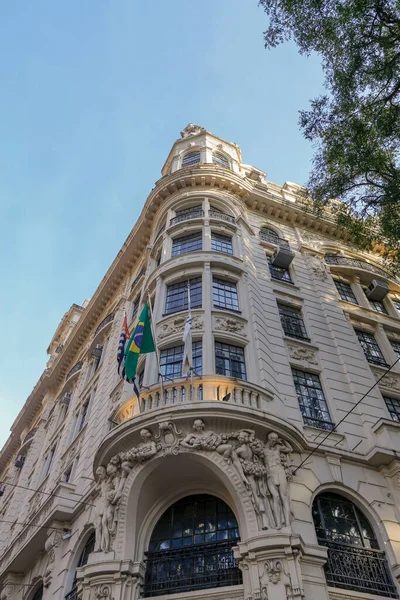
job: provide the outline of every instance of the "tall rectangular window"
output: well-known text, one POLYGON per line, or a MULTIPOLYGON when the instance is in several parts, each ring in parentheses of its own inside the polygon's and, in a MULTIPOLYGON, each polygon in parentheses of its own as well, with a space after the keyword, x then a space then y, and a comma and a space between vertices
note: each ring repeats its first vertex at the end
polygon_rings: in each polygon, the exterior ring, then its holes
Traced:
MULTIPOLYGON (((160 371, 163 376, 172 379, 182 377, 183 354, 184 346, 180 345, 174 347, 160 350, 160 371)), ((193 342, 193 349, 192 358, 194 371, 198 374, 202 374, 202 340, 193 342)))
POLYGON ((279 303, 278 302, 278 307, 280 315, 281 322, 284 333, 286 336, 309 341, 300 309, 292 307, 279 303))
POLYGON ((341 299, 348 302, 356 304, 358 304, 357 300, 353 291, 350 284, 342 281, 336 280, 334 280, 334 282, 341 299))
POLYGON ((396 398, 393 398, 384 396, 384 399, 392 420, 399 422, 400 422, 400 400, 396 398))
POLYGON ((238 312, 239 308, 237 290, 236 284, 217 278, 213 278, 213 302, 214 308, 218 308, 238 312))
POLYGON ((400 358, 400 341, 390 340, 391 345, 394 351, 397 355, 398 358, 400 358))
POLYGON ((139 308, 140 304, 140 295, 138 295, 134 300, 132 304, 132 311, 131 320, 133 320, 136 316, 138 313, 139 308))
POLYGON ((53 446, 50 450, 45 459, 44 472, 44 478, 46 478, 50 472, 51 467, 55 453, 56 449, 56 446, 53 446))
POLYGON ((273 265, 270 257, 269 256, 267 260, 269 267, 270 273, 272 278, 278 280, 283 281, 289 283, 293 283, 293 282, 290 275, 289 269, 281 267, 277 267, 273 265))
POLYGON ((202 250, 202 231, 174 239, 172 243, 172 250, 171 255, 172 257, 180 255, 185 253, 198 251, 202 250))
POLYGON ((366 357, 367 361, 373 364, 384 366, 388 366, 386 362, 379 346, 373 334, 359 330, 355 330, 355 332, 366 357))
POLYGON ((244 352, 244 348, 216 341, 215 346, 216 374, 218 374, 241 379, 246 380, 246 369, 244 352))
POLYGON ((388 312, 383 302, 381 301, 377 301, 369 300, 370 304, 373 309, 374 310, 382 314, 388 314, 388 312))
POLYGON ((305 424, 327 430, 332 430, 334 426, 332 422, 327 404, 321 384, 319 376, 315 374, 292 368, 293 378, 300 408, 303 418, 305 424))
POLYGON ((393 297, 391 298, 394 305, 394 306, 399 314, 400 314, 400 298, 396 297, 393 297))
POLYGON ((89 400, 87 400, 83 405, 78 418, 78 423, 79 421, 77 432, 78 433, 81 431, 87 420, 88 409, 89 405, 89 400))
POLYGON ((211 249, 215 251, 226 253, 231 255, 233 254, 232 239, 231 237, 212 232, 211 237, 211 249))
POLYGON ((200 277, 189 279, 173 284, 167 286, 167 290, 165 310, 165 314, 169 314, 183 310, 188 310, 188 282, 190 285, 190 296, 191 308, 201 308, 202 304, 202 278, 200 277))

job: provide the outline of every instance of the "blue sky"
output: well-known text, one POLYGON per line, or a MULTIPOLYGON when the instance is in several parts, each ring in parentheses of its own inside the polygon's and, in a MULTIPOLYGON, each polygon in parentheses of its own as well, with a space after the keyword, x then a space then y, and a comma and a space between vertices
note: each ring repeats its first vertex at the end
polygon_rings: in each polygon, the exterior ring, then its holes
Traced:
POLYGON ((240 144, 244 162, 266 170, 269 179, 281 184, 286 180, 306 183, 313 150, 298 130, 298 109, 307 107, 308 100, 322 91, 322 74, 318 57, 300 58, 294 45, 288 44, 272 51, 264 50, 262 33, 267 27, 267 18, 255 0, 183 0, 140 2, 133 0, 93 0, 61 2, 38 0, 34 2, 3 2, 0 7, 1 34, 0 39, 0 274, 2 285, 0 300, 0 401, 1 405, 0 446, 6 440, 10 426, 45 367, 47 347, 60 320, 70 305, 91 296, 134 224, 175 139, 189 122, 197 123, 221 137, 240 144))

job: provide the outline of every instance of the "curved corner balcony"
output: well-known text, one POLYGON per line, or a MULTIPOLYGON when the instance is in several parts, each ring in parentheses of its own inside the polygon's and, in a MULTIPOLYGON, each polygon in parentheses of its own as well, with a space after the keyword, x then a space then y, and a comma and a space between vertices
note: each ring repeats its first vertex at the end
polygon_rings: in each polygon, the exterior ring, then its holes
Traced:
POLYGON ((345 271, 349 271, 349 270, 365 272, 382 277, 386 279, 393 279, 393 275, 382 269, 372 264, 362 260, 352 258, 339 255, 326 255, 324 259, 327 264, 331 266, 340 268, 344 268, 345 271))
POLYGON ((259 235, 261 241, 271 244, 275 245, 279 245, 280 247, 290 249, 289 241, 276 235, 271 235, 273 234, 266 231, 260 230, 259 235))
POLYGON ((81 369, 83 364, 82 361, 79 361, 79 362, 75 364, 67 374, 65 380, 67 381, 72 377, 78 373, 81 369))
POLYGON ((195 209, 193 210, 189 210, 172 218, 170 221, 170 226, 172 226, 176 224, 184 221, 196 219, 200 219, 204 218, 204 211, 201 209, 195 209))
POLYGON ((274 398, 270 391, 248 382, 227 377, 210 375, 194 379, 193 384, 186 378, 175 379, 173 382, 169 381, 163 384, 163 391, 159 383, 141 390, 140 397, 140 410, 137 409, 136 397, 129 400, 121 407, 112 419, 112 426, 115 427, 138 414, 142 414, 162 408, 170 408, 183 405, 190 407, 191 403, 217 401, 267 411, 270 403, 274 398))
POLYGON ((105 317, 97 327, 94 333, 93 338, 94 338, 114 320, 115 313, 113 312, 112 312, 105 317))

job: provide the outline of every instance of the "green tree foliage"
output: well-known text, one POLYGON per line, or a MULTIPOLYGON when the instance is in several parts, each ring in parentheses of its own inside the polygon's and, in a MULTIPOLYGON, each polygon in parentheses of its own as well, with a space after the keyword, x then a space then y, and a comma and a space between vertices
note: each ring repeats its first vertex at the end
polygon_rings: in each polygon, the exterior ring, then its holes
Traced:
POLYGON ((399 161, 400 141, 400 0, 259 0, 269 18, 269 27, 264 34, 266 48, 272 48, 291 39, 295 41, 301 54, 309 55, 314 51, 320 55, 325 76, 326 95, 313 99, 310 109, 300 111, 300 125, 305 136, 316 148, 308 189, 317 207, 326 206, 332 197, 344 201, 344 209, 339 211, 339 222, 350 230, 351 239, 365 249, 369 249, 376 243, 384 243, 386 256, 394 269, 400 273, 400 165, 399 161))

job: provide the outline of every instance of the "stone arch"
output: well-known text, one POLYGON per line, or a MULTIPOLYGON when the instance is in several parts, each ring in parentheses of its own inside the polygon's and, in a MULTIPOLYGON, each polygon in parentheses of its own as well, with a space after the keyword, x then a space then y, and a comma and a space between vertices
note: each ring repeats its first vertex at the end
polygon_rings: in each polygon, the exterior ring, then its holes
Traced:
MULTIPOLYGON (((326 483, 317 487, 311 495, 309 507, 310 518, 310 522, 314 525, 312 514, 312 507, 317 496, 325 492, 330 492, 343 497, 351 501, 363 514, 368 521, 373 530, 381 550, 386 550, 391 563, 394 564, 395 560, 395 556, 389 538, 388 534, 381 518, 376 511, 366 500, 360 493, 346 485, 336 482, 334 483, 326 483)), ((314 529, 315 541, 317 542, 316 534, 314 529)))
POLYGON ((39 599, 39 590, 41 590, 42 597, 43 597, 44 589, 44 584, 43 579, 41 576, 37 576, 33 578, 33 579, 30 587, 27 588, 24 594, 24 600, 30 600, 39 599))
POLYGON ((276 236, 282 238, 284 237, 281 231, 275 224, 267 223, 262 223, 260 226, 260 235, 263 230, 268 231, 269 231, 276 236))
POLYGON ((257 519, 249 494, 232 464, 215 452, 191 451, 157 458, 144 465, 139 465, 133 468, 127 480, 119 509, 119 520, 115 543, 116 554, 124 558, 141 562, 152 532, 158 520, 169 506, 185 496, 198 493, 208 493, 220 498, 228 504, 237 518, 241 539, 244 540, 258 533, 257 519), (167 493, 162 487, 168 482, 167 493))

